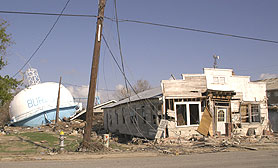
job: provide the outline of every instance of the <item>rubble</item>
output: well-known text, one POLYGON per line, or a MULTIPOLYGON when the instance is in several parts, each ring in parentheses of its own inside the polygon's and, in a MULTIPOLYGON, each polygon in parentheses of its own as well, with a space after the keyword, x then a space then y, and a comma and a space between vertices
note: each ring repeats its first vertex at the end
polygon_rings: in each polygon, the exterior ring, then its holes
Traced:
MULTIPOLYGON (((108 148, 104 147, 102 133, 101 131, 92 131, 92 142, 89 149, 85 151, 80 143, 83 136, 83 132, 85 125, 85 121, 76 119, 74 120, 64 120, 63 122, 59 122, 58 126, 53 124, 37 127, 12 127, 6 126, 0 129, 1 133, 0 135, 16 135, 25 132, 50 132, 54 133, 63 130, 66 136, 72 136, 76 137, 76 140, 71 142, 76 146, 74 151, 79 152, 109 153, 117 153, 150 152, 165 155, 187 155, 197 153, 225 152, 243 150, 258 150, 278 147, 278 138, 277 134, 255 135, 246 136, 238 135, 232 135, 231 137, 221 136, 207 137, 200 135, 194 135, 186 137, 174 137, 151 140, 136 137, 132 137, 127 135, 115 134, 110 135, 110 145, 108 148)), ((55 149, 52 150, 47 148, 47 141, 42 140, 37 142, 32 142, 32 144, 38 147, 47 149, 47 152, 42 152, 50 155, 55 155, 60 152, 55 149)), ((18 137, 23 141, 29 142, 28 139, 18 137)), ((101 125, 99 124, 97 129, 101 130, 101 125)))
POLYGON ((246 150, 258 150, 265 147, 265 143, 269 143, 278 148, 277 144, 278 142, 278 138, 274 136, 247 136, 227 137, 221 136, 211 137, 195 136, 185 138, 169 138, 161 139, 154 141, 150 141, 143 143, 140 142, 144 139, 133 138, 131 142, 137 145, 130 150, 135 151, 148 151, 153 150, 151 151, 156 151, 162 154, 181 155, 195 153, 220 152, 223 151, 246 150), (145 146, 142 149, 142 143, 145 146))

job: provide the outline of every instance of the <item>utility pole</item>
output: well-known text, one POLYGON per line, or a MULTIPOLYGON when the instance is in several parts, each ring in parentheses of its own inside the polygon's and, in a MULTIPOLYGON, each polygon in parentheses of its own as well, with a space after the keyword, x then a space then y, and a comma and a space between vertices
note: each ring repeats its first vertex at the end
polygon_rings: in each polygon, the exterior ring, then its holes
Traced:
POLYGON ((58 124, 59 117, 59 113, 60 99, 60 89, 62 77, 60 77, 59 85, 58 92, 57 104, 56 111, 55 126, 55 128, 58 124))
POLYGON ((88 149, 90 145, 91 138, 91 134, 93 117, 93 111, 95 98, 96 86, 98 70, 100 52, 101 40, 102 31, 104 14, 104 10, 106 2, 106 0, 99 0, 98 13, 96 30, 93 57, 91 72, 90 82, 89 89, 86 113, 86 124, 83 139, 82 147, 88 149))

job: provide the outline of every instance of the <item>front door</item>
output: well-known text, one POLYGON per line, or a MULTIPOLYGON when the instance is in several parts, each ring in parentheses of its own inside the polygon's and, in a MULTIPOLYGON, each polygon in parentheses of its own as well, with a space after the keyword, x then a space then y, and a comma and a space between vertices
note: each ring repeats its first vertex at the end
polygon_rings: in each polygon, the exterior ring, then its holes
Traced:
POLYGON ((227 108, 217 108, 217 131, 221 133, 221 134, 225 134, 226 133, 225 130, 226 117, 227 113, 227 108))

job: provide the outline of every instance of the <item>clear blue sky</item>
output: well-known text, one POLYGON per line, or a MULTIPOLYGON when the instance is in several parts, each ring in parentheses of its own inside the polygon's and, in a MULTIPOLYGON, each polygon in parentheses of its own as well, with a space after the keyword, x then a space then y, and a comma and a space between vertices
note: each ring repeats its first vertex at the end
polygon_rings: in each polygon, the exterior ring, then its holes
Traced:
MULTIPOLYGON (((131 23, 121 22, 119 24, 122 46, 122 50, 125 61, 127 75, 132 84, 139 79, 146 79, 154 86, 158 86, 161 80, 170 78, 170 73, 179 78, 181 73, 202 73, 202 68, 213 66, 213 54, 220 55, 219 68, 233 68, 237 75, 250 75, 253 81, 259 79, 261 75, 278 77, 278 44, 247 40, 188 31, 131 23)), ((119 18, 145 21, 198 29, 278 41, 278 0, 235 0, 231 1, 225 0, 142 0, 133 1, 129 0, 118 0, 117 5, 119 18)), ((64 82, 80 85, 88 85, 89 81, 92 58, 93 44, 95 34, 96 18, 61 17, 55 28, 40 50, 30 62, 32 67, 38 69, 41 81, 58 81, 61 75, 64 82)), ((8 29, 15 43, 9 48, 8 65, 0 74, 13 75, 31 55, 45 36, 58 16, 44 16, 5 14, 0 14, 1 18, 7 20, 10 25, 8 29)), ((67 0, 0 0, 0 10, 38 12, 60 13, 67 0)), ((99 88, 115 89, 116 85, 124 83, 123 79, 103 42, 101 49, 101 55, 99 73, 99 88), (106 79, 107 87, 104 79, 106 79)), ((64 13, 77 14, 97 14, 97 0, 71 0, 64 13)), ((104 33, 115 56, 119 59, 119 52, 117 44, 116 23, 104 19, 104 33)), ((114 1, 108 0, 105 10, 105 16, 114 17, 114 1)))

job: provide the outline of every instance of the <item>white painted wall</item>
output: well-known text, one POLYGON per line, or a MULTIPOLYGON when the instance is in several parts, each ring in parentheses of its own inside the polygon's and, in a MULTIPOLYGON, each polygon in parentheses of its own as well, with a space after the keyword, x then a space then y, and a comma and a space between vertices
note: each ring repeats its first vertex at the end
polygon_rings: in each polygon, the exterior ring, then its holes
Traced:
POLYGON ((204 71, 205 76, 206 74, 207 84, 207 88, 210 89, 217 90, 230 91, 234 91, 240 93, 242 93, 243 99, 243 101, 264 101, 266 97, 266 84, 262 82, 250 82, 250 76, 241 76, 233 75, 233 70, 231 69, 221 69, 205 68, 204 71), (225 78, 225 82, 223 83, 215 83, 214 78, 213 80, 214 77, 225 78))
MULTIPOLYGON (((242 133, 244 136, 249 128, 256 128, 256 134, 262 134, 263 130, 268 128, 268 115, 266 93, 266 83, 262 82, 250 82, 250 76, 242 76, 234 75, 232 69, 224 69, 204 68, 204 74, 182 74, 183 80, 188 76, 206 76, 207 84, 207 89, 227 91, 233 91, 237 94, 233 97, 241 100, 231 101, 231 108, 232 112, 239 112, 239 106, 241 101, 248 102, 260 102, 261 123, 244 123, 242 133), (214 77, 221 78, 223 80, 214 80, 214 77)), ((235 114, 237 115, 233 115, 233 122, 239 122, 239 114, 235 114)))

